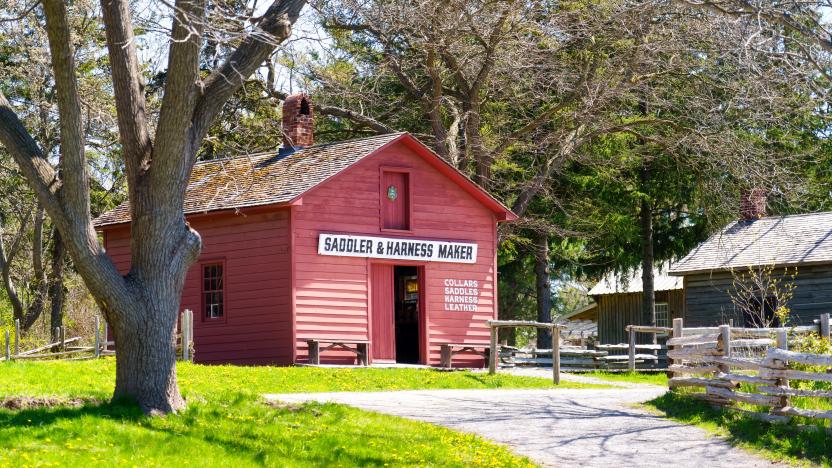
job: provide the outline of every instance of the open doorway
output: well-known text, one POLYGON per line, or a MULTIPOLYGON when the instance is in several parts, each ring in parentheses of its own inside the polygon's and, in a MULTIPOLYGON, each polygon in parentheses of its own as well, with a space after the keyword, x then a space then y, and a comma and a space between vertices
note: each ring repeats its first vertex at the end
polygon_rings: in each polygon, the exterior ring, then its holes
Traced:
POLYGON ((394 303, 394 318, 396 362, 416 364, 420 359, 420 316, 420 286, 419 269, 414 266, 394 266, 394 275, 395 294, 394 303))

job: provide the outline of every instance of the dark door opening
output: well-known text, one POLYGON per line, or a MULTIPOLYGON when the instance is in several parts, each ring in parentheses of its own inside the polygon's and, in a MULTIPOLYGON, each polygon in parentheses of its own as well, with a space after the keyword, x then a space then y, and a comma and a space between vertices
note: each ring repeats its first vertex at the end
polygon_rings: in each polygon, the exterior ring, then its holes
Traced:
POLYGON ((419 363, 420 356, 419 335, 420 284, 417 267, 407 266, 395 266, 394 271, 395 297, 395 333, 396 363, 419 363))

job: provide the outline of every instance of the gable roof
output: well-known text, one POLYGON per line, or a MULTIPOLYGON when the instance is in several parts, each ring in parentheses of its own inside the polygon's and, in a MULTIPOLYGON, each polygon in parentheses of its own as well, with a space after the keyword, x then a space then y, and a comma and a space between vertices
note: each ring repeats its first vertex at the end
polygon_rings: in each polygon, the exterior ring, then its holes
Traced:
POLYGON ((574 317, 590 311, 598 307, 598 303, 594 301, 589 303, 568 313, 558 316, 557 319, 558 323, 567 321, 574 317))
POLYGON ((832 211, 807 214, 763 218, 754 220, 733 222, 701 244, 673 266, 670 273, 676 275, 741 268, 752 266, 788 266, 811 263, 832 263, 832 211))
MULTIPOLYGON (((517 217, 506 207, 408 133, 394 133, 383 135, 318 145, 300 149, 286 156, 271 152, 200 162, 195 165, 185 196, 184 214, 192 214, 277 204, 290 204, 298 200, 303 194, 385 147, 396 142, 402 142, 438 170, 450 178, 478 200, 497 214, 499 220, 513 220, 517 217)), ((128 201, 94 219, 94 224, 97 228, 130 222, 130 211, 128 201)))
MULTIPOLYGON (((629 272, 625 272, 621 273, 613 271, 606 274, 587 294, 591 296, 615 294, 628 293, 639 293, 643 291, 642 274, 642 269, 639 267, 629 272)), ((661 291, 678 290, 683 289, 683 279, 678 277, 674 277, 667 275, 671 265, 666 262, 659 265, 654 268, 654 291, 661 291)))

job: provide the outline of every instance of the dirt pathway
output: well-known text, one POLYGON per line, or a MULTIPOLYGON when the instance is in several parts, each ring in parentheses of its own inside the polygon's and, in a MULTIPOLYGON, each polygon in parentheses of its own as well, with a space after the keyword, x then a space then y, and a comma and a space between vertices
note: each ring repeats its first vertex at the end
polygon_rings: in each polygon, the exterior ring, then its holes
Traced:
POLYGON ((420 420, 479 435, 512 447, 516 452, 528 456, 543 466, 620 468, 625 467, 763 467, 776 466, 743 450, 736 448, 696 427, 683 425, 654 415, 634 406, 653 398, 665 391, 662 387, 644 386, 639 388, 530 390, 442 390, 352 393, 295 394, 267 395, 269 399, 291 402, 313 401, 342 403, 364 409, 420 420))

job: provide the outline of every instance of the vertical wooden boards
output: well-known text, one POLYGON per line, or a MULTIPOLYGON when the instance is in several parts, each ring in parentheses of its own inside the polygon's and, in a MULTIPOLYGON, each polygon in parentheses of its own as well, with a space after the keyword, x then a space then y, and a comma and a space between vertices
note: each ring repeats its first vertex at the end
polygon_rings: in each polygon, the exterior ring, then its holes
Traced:
POLYGON ((372 294, 371 303, 372 331, 372 360, 395 360, 395 327, 394 314, 395 310, 394 271, 394 266, 390 264, 379 264, 371 264, 371 290, 372 294))
POLYGON ((410 173, 404 172, 382 169, 382 181, 380 189, 380 199, 382 218, 382 225, 383 229, 395 230, 410 230, 410 173))

